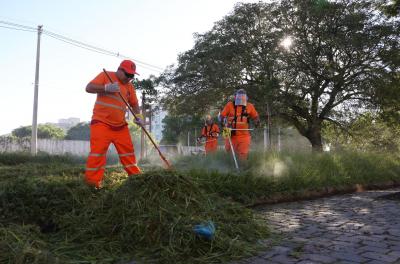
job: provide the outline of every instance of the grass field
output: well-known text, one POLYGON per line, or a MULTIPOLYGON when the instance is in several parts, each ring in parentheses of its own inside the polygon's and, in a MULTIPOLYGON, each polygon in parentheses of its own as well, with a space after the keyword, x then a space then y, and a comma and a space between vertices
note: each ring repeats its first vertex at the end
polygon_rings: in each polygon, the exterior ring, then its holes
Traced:
POLYGON ((128 179, 124 171, 119 167, 108 168, 105 177, 105 187, 97 191, 83 185, 84 159, 74 157, 39 155, 33 158, 27 154, 0 154, 0 263, 126 263, 133 260, 152 263, 221 263, 251 255, 263 247, 263 240, 272 238, 266 222, 247 206, 277 195, 283 197, 296 193, 300 198, 302 193, 329 188, 343 188, 357 184, 374 184, 400 182, 400 163, 398 157, 384 154, 358 153, 323 153, 317 154, 253 153, 248 162, 240 163, 241 171, 236 173, 231 157, 222 152, 212 156, 202 156, 182 157, 174 160, 174 172, 151 168, 148 162, 143 165, 145 173, 128 179), (193 232, 193 226, 210 220, 216 224, 216 233, 211 241, 198 236, 193 232))

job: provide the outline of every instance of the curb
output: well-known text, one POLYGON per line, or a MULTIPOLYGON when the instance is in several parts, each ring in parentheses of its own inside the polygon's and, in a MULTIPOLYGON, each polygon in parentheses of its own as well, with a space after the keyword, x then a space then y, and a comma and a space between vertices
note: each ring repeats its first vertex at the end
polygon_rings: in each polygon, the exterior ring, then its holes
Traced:
POLYGON ((282 203, 295 202, 307 200, 311 200, 321 198, 328 197, 340 194, 346 194, 353 193, 362 192, 370 190, 383 190, 398 187, 400 187, 400 181, 389 181, 389 182, 366 184, 356 184, 349 186, 326 187, 322 189, 316 190, 303 190, 290 193, 280 193, 272 195, 268 198, 258 199, 253 203, 245 206, 251 208, 266 205, 277 204, 282 203))

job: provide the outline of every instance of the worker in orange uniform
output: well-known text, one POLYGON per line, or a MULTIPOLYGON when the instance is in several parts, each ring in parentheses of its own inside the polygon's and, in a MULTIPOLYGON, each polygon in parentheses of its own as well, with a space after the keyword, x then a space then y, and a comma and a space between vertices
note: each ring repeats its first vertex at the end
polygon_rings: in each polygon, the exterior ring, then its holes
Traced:
POLYGON ((216 151, 218 146, 218 138, 220 131, 220 130, 217 124, 215 124, 211 116, 212 115, 207 115, 205 119, 205 124, 203 128, 202 127, 201 135, 198 139, 199 142, 203 138, 205 138, 205 149, 206 155, 212 153, 216 151))
MULTIPOLYGON (((253 104, 249 103, 247 95, 245 89, 240 89, 235 92, 233 101, 229 101, 225 106, 220 115, 220 119, 223 123, 224 131, 229 129, 229 132, 234 151, 238 156, 240 160, 245 160, 247 159, 250 146, 251 142, 251 137, 249 129, 249 122, 251 118, 254 122, 255 126, 259 126, 260 122, 259 116, 253 104)), ((228 139, 225 139, 225 148, 227 152, 231 151, 230 143, 228 139)))
POLYGON ((127 108, 120 95, 124 97, 131 107, 137 116, 136 123, 143 124, 143 118, 140 114, 140 110, 134 86, 131 81, 137 73, 135 63, 129 60, 124 60, 120 64, 116 72, 107 72, 113 81, 111 82, 103 71, 85 86, 88 93, 97 93, 97 98, 94 106, 92 119, 90 127, 90 153, 87 160, 85 175, 85 180, 87 184, 97 188, 101 188, 106 162, 106 154, 110 143, 113 143, 118 153, 120 161, 124 167, 129 176, 141 173, 140 167, 138 167, 131 138, 125 116, 127 108))

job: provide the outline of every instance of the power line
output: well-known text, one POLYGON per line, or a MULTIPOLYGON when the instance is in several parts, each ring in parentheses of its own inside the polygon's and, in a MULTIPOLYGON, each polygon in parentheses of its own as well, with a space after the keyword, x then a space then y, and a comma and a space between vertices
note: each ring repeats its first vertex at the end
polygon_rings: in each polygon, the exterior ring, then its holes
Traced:
POLYGON ((19 28, 4 26, 0 25, 1 28, 5 28, 10 29, 21 31, 31 32, 35 32, 35 30, 31 30, 19 28))
POLYGON ((36 32, 36 28, 34 27, 26 26, 19 24, 6 21, 2 20, 0 20, 1 25, 2 24, 5 24, 11 26, 22 28, 31 30, 35 30, 36 32))
POLYGON ((129 59, 131 59, 140 64, 143 66, 146 66, 156 70, 162 71, 164 69, 163 68, 135 59, 132 58, 128 56, 123 55, 118 52, 115 52, 111 51, 101 48, 79 41, 72 39, 56 33, 46 30, 44 30, 43 33, 51 37, 53 37, 57 39, 65 41, 71 44, 75 44, 80 47, 85 48, 87 48, 93 51, 99 52, 103 54, 118 57, 129 59))
MULTIPOLYGON (((163 68, 141 61, 121 54, 119 52, 115 52, 111 51, 101 48, 70 38, 64 36, 47 30, 43 30, 43 34, 55 39, 74 46, 94 52, 96 52, 105 55, 112 56, 120 58, 129 59, 134 61, 142 67, 149 70, 153 71, 162 72, 163 68)), ((0 26, 1 27, 17 30, 35 32, 37 28, 22 25, 6 21, 0 20, 0 24, 5 24, 9 26, 0 26)))

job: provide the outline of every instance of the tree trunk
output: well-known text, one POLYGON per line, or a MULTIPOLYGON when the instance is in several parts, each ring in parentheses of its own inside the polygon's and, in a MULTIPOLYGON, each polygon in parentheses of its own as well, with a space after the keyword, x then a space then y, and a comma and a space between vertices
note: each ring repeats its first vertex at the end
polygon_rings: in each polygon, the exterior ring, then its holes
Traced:
POLYGON ((310 142, 312 146, 312 150, 316 152, 322 152, 323 148, 322 147, 322 141, 321 128, 321 124, 314 124, 313 126, 308 129, 306 136, 307 138, 310 142))

